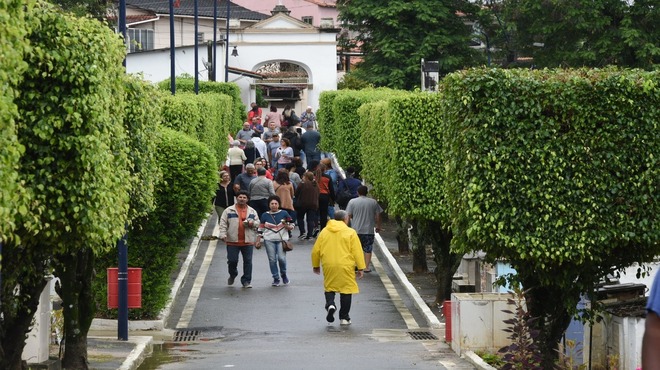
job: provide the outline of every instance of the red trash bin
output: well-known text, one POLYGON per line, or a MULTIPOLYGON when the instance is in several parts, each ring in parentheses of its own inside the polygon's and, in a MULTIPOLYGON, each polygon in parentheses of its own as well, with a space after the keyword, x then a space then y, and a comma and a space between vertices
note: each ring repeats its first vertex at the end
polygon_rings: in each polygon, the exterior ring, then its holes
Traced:
POLYGON ((452 340, 452 333, 451 310, 451 301, 449 300, 445 300, 443 306, 443 315, 445 318, 445 341, 447 342, 451 342, 452 340))
MULTIPOLYGON (((128 308, 141 308, 141 286, 142 268, 128 268, 128 308)), ((107 308, 118 308, 118 268, 107 268, 107 308)))

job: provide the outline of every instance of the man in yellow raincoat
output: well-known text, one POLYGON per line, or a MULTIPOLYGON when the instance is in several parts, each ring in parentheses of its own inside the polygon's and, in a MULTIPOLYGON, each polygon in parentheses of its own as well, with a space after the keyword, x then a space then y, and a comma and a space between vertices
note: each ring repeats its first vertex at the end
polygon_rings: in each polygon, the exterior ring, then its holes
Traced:
POLYGON ((352 294, 360 293, 355 276, 362 278, 365 265, 364 256, 359 238, 356 232, 348 226, 349 220, 348 214, 344 210, 335 212, 334 220, 330 220, 326 226, 319 235, 312 250, 311 258, 314 273, 321 274, 321 265, 323 269, 324 286, 327 314, 326 318, 328 322, 334 322, 334 312, 336 311, 335 294, 340 292, 340 305, 339 316, 341 325, 351 325, 349 313, 351 308, 352 294))

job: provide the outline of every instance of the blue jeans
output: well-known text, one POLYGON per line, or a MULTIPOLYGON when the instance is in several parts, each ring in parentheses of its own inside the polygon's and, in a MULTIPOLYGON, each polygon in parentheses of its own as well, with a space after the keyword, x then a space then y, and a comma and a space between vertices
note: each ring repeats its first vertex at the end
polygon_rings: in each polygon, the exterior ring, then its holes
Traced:
POLYGON ((283 250, 282 246, 282 242, 280 240, 274 241, 268 240, 264 240, 266 251, 268 256, 269 264, 271 272, 273 279, 279 280, 280 276, 286 276, 286 255, 283 250), (279 264, 279 273, 278 270, 278 262, 279 264))
POLYGON ((252 245, 246 246, 233 246, 227 245, 227 263, 230 277, 235 277, 239 274, 237 269, 239 258, 239 252, 242 256, 243 260, 243 274, 241 277, 241 284, 247 284, 251 283, 252 275, 252 265, 253 247, 252 245))

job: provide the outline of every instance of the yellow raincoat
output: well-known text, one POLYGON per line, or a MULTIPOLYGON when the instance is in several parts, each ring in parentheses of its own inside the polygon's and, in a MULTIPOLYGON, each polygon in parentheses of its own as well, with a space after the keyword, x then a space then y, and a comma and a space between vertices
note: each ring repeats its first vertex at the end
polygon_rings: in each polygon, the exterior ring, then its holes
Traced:
POLYGON ((355 274, 355 267, 362 271, 365 267, 365 264, 363 252, 360 241, 356 232, 342 221, 329 220, 326 226, 319 235, 313 247, 311 256, 312 260, 312 264, 314 268, 322 267, 324 282, 324 291, 329 292, 337 292, 345 294, 354 294, 359 292, 355 274))

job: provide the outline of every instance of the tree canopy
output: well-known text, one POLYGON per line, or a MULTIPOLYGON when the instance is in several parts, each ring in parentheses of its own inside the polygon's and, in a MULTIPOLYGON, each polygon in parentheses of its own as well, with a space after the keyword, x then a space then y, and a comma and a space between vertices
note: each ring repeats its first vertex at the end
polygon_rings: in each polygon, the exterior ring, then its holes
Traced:
POLYGON ((356 33, 354 43, 365 54, 357 72, 361 78, 374 85, 403 89, 410 89, 420 85, 420 59, 439 61, 440 72, 444 74, 479 62, 479 53, 469 47, 473 32, 469 21, 479 8, 467 1, 435 0, 393 0, 384 2, 369 0, 339 0, 337 4, 340 19, 348 29, 356 33))
MULTIPOLYGON (((495 49, 506 50, 520 57, 532 57, 534 65, 538 67, 598 67, 612 65, 650 69, 660 62, 660 30, 657 26, 660 22, 660 10, 657 5, 657 1, 647 0, 624 1, 618 0, 600 0, 592 1, 556 0, 541 1, 533 0, 505 0, 501 1, 481 1, 482 12, 491 16, 490 21, 481 21, 484 35, 499 39, 498 44, 492 45, 495 49)), ((509 59, 505 63, 513 61, 509 59)))

